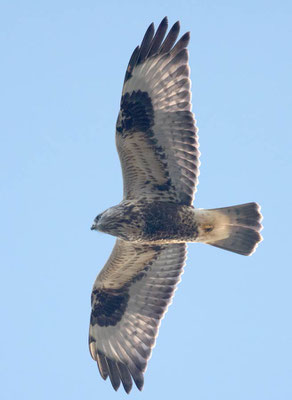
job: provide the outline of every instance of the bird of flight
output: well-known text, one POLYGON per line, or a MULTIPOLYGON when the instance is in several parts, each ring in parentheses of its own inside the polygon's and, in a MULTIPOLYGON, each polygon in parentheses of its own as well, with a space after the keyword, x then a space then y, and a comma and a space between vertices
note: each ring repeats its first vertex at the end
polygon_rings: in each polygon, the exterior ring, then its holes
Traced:
POLYGON ((158 331, 160 322, 170 303, 186 261, 186 242, 201 242, 243 255, 251 255, 261 240, 261 217, 259 204, 253 203, 209 210, 193 208, 192 204, 199 173, 199 158, 197 130, 191 107, 190 75, 187 46, 191 35, 187 32, 177 41, 180 28, 179 22, 175 23, 166 35, 168 20, 164 18, 155 32, 153 23, 147 30, 140 46, 136 47, 131 57, 126 71, 119 113, 116 126, 116 142, 123 174, 123 199, 121 203, 108 209, 96 217, 91 228, 117 237, 114 248, 107 262, 94 283, 91 300, 92 307, 89 336, 89 347, 92 358, 96 361, 103 380, 109 376, 113 388, 117 390, 122 382, 126 393, 130 392, 133 380, 140 391, 144 383, 144 374, 158 331))

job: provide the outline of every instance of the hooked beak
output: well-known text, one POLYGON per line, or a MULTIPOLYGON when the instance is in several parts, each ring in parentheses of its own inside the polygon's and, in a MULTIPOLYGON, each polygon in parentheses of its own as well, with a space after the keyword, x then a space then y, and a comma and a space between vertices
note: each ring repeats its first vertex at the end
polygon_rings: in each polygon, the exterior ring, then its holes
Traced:
POLYGON ((93 230, 97 229, 96 228, 96 223, 93 223, 90 229, 93 230))

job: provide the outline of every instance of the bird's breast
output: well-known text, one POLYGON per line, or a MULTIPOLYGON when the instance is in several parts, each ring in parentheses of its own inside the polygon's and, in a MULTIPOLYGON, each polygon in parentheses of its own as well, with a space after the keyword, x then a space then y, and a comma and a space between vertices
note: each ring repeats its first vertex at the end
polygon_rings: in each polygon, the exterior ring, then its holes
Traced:
POLYGON ((196 235, 197 227, 193 217, 194 211, 192 207, 187 206, 174 203, 162 202, 141 202, 131 209, 125 209, 125 217, 121 223, 123 224, 124 230, 122 239, 127 240, 148 243, 163 243, 184 242, 196 235))

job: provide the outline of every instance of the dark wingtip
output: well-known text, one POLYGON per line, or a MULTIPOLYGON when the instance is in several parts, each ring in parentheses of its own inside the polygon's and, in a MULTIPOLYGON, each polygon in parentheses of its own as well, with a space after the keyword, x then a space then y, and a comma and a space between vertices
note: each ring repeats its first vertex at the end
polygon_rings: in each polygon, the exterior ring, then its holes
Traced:
POLYGON ((161 45, 159 53, 162 54, 169 52, 175 43, 179 34, 180 28, 180 22, 178 21, 176 21, 169 31, 162 45, 161 45))
POLYGON ((179 53, 182 49, 186 49, 189 43, 190 39, 190 32, 186 32, 179 40, 172 49, 171 52, 174 56, 179 53))
POLYGON ((110 358, 106 357, 106 361, 108 366, 109 371, 109 375, 111 383, 115 391, 117 391, 120 386, 121 381, 120 378, 117 366, 115 361, 112 361, 110 358))
POLYGON ((97 366, 99 370, 101 376, 105 381, 108 377, 109 373, 107 363, 106 363, 104 355, 101 352, 97 351, 96 356, 97 366))
POLYGON ((166 16, 161 22, 158 27, 154 37, 153 38, 149 51, 148 56, 149 57, 157 53, 161 44, 163 40, 168 27, 168 20, 166 16))
POLYGON ((185 41, 189 41, 191 37, 191 35, 190 31, 187 32, 181 37, 184 38, 185 41))
POLYGON ((152 22, 149 26, 143 38, 140 48, 140 53, 137 62, 137 64, 139 64, 144 61, 147 57, 148 53, 150 49, 154 34, 155 29, 154 28, 154 23, 152 22))
POLYGON ((124 389, 127 394, 130 394, 131 390, 132 390, 132 386, 129 387, 125 385, 123 385, 124 389))
POLYGON ((149 25, 143 38, 141 45, 137 46, 130 59, 126 73, 124 83, 132 77, 132 72, 135 67, 143 62, 150 57, 158 54, 163 55, 172 51, 172 55, 176 55, 181 49, 186 48, 190 39, 190 32, 188 32, 182 36, 180 40, 176 43, 180 30, 180 22, 179 20, 174 23, 170 29, 167 35, 166 34, 168 27, 168 18, 166 15, 161 21, 155 33, 154 22, 149 25))
POLYGON ((133 376, 133 378, 137 387, 140 390, 138 391, 142 391, 144 384, 144 378, 142 373, 140 376, 133 376))
POLYGON ((171 30, 176 31, 178 30, 179 32, 180 28, 180 21, 178 21, 180 20, 176 21, 171 29, 171 30))
POLYGON ((125 391, 126 391, 127 394, 129 394, 132 388, 132 380, 131 375, 126 365, 120 362, 117 362, 117 366, 119 371, 120 378, 125 391))
POLYGON ((152 35, 153 35, 155 30, 153 21, 148 27, 145 33, 144 37, 146 37, 151 34, 152 35))
POLYGON ((163 25, 167 24, 168 26, 168 18, 166 15, 162 20, 160 24, 161 25, 163 25))

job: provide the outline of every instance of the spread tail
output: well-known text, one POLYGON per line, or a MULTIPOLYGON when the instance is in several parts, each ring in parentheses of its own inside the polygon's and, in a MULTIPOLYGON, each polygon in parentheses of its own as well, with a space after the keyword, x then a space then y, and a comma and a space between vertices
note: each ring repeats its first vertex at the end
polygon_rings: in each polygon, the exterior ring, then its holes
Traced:
POLYGON ((259 232, 260 232, 262 228, 261 222, 262 218, 260 211, 260 206, 255 202, 223 208, 209 210, 207 211, 214 212, 218 215, 224 216, 225 224, 226 228, 228 228, 229 235, 225 238, 221 240, 211 241, 205 241, 210 245, 243 255, 251 255, 255 250, 258 244, 263 239, 259 232))

